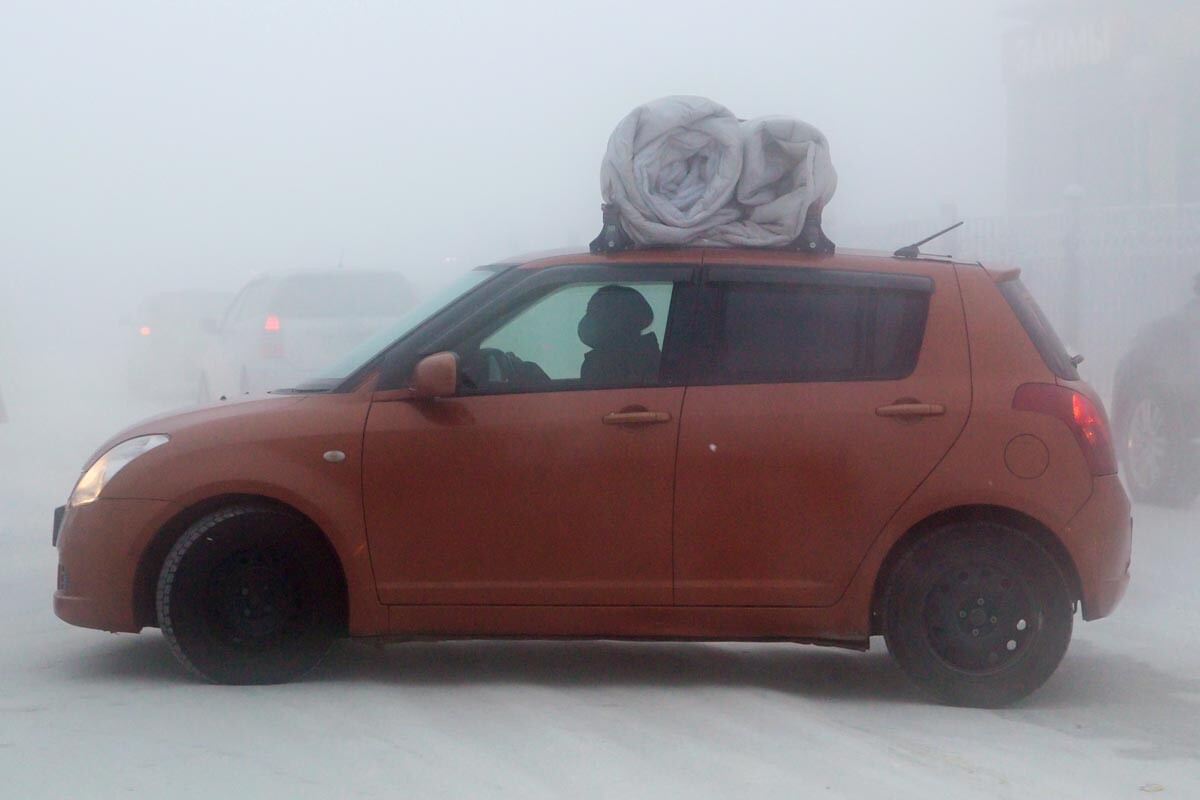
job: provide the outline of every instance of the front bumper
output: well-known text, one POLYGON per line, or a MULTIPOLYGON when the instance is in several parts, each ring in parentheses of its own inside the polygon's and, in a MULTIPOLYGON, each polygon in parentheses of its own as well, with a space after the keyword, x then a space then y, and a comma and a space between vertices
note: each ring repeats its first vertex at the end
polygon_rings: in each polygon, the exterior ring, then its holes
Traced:
POLYGON ((1124 595, 1130 579, 1129 570, 1131 562, 1132 524, 1130 502, 1118 477, 1112 475, 1095 478, 1092 496, 1067 525, 1063 539, 1076 565, 1080 581, 1084 620, 1094 620, 1111 614, 1124 595))
POLYGON ((68 509, 60 516, 56 509, 55 538, 59 554, 58 585, 53 601, 55 615, 73 625, 110 631, 135 632, 141 630, 135 607, 135 583, 138 565, 147 544, 173 513, 173 506, 164 500, 101 499, 86 505, 68 509))

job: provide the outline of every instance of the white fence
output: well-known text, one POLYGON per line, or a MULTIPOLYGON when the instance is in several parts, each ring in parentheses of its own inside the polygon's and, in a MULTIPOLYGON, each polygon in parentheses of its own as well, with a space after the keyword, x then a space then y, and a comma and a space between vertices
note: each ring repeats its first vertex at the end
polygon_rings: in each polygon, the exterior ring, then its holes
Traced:
MULTIPOLYGON (((966 219, 964 226, 925 246, 926 251, 1022 268, 1022 276, 1069 346, 1087 357, 1080 371, 1107 396, 1117 360, 1141 326, 1180 307, 1191 296, 1194 277, 1200 270, 1200 204, 1149 207, 1071 208, 1039 215, 966 219)), ((929 219, 876 228, 842 229, 837 240, 840 245, 891 250, 922 238, 949 224, 949 220, 929 219)))

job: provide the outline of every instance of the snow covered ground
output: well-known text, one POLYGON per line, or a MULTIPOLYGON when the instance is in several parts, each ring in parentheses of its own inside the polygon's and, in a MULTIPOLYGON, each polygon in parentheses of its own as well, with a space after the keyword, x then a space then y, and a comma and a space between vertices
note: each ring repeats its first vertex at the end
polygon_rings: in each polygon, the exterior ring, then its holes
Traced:
POLYGON ((867 654, 788 645, 751 645, 495 642, 386 645, 346 642, 307 681, 276 687, 222 687, 199 684, 174 663, 158 632, 115 636, 67 626, 50 611, 57 562, 50 541, 51 508, 63 502, 84 457, 120 424, 155 410, 103 389, 64 390, 55 401, 23 404, 15 386, 4 386, 11 419, 0 431, 0 781, 3 797, 100 797, 158 795, 180 798, 253 797, 584 797, 1075 798, 1200 797, 1200 512, 1136 507, 1133 584, 1113 618, 1078 625, 1067 659, 1043 689, 1017 707, 996 712, 931 706, 913 692, 878 640, 867 654), (33 416, 55 424, 21 422, 33 416))

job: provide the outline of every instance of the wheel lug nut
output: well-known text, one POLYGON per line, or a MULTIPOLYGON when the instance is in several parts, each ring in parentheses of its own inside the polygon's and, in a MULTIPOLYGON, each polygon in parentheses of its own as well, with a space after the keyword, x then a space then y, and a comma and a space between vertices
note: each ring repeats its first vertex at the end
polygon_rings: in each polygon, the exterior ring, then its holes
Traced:
POLYGON ((965 611, 960 611, 959 614, 960 618, 966 618, 967 616, 967 612, 965 611))
POLYGON ((982 597, 977 599, 977 605, 981 606, 984 605, 984 597, 983 599, 982 597))
POLYGON ((992 624, 996 624, 997 622, 997 617, 993 616, 991 617, 990 618, 990 623, 992 624))
POLYGON ((973 630, 972 628, 972 636, 978 636, 980 632, 978 628, 974 628, 973 630))

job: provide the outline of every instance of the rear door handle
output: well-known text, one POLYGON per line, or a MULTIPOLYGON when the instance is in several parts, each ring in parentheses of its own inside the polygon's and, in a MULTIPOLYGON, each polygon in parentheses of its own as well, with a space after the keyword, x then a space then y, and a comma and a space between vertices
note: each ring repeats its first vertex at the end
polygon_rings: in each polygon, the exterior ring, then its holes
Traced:
POLYGON ((918 403, 896 403, 879 407, 875 410, 877 415, 885 417, 899 417, 903 418, 937 416, 944 415, 946 410, 942 404, 918 403))
POLYGON ((628 412, 618 412, 607 414, 602 418, 602 422, 607 425, 652 424, 669 422, 672 418, 670 412, 658 411, 630 411, 628 412))

